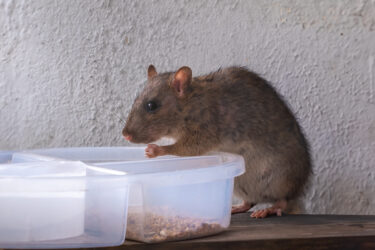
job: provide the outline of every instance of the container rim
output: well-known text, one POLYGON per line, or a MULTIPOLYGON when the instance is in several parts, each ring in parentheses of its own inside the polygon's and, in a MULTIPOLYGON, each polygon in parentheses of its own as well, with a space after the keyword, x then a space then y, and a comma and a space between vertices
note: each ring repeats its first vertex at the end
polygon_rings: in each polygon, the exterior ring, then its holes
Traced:
MULTIPOLYGON (((242 156, 224 152, 212 152, 206 155, 198 156, 179 157, 175 156, 148 159, 132 160, 126 161, 104 162, 96 164, 83 162, 84 160, 79 161, 75 160, 69 160, 58 158, 52 161, 38 161, 18 163, 10 163, 0 164, 0 166, 27 166, 31 164, 36 164, 47 165, 52 162, 55 164, 64 163, 77 163, 84 164, 87 169, 97 171, 102 173, 98 175, 70 176, 52 176, 48 177, 38 176, 4 176, 0 175, 0 181, 9 180, 27 180, 54 181, 83 180, 83 179, 92 181, 117 180, 123 180, 134 181, 139 180, 140 176, 147 178, 149 177, 156 178, 164 176, 169 173, 187 174, 193 172, 196 174, 203 171, 220 171, 224 169, 228 170, 232 169, 231 174, 226 178, 231 178, 243 174, 245 171, 244 160, 242 156), (153 172, 139 173, 127 173, 126 171, 107 169, 112 165, 139 163, 144 163, 161 162, 192 159, 197 159, 208 156, 219 157, 222 159, 225 158, 221 164, 208 164, 200 168, 175 169, 172 171, 153 172)), ((51 150, 62 150, 66 149, 71 150, 79 150, 84 149, 88 150, 93 148, 106 150, 113 149, 144 150, 146 147, 72 147, 68 148, 51 148, 51 150)), ((8 151, 6 152, 22 153, 22 151, 8 151)), ((35 154, 33 152, 29 151, 23 151, 25 153, 35 154)), ((1 155, 4 151, 0 151, 1 155)), ((40 155, 41 157, 45 157, 44 155, 40 155)))
POLYGON ((227 178, 231 178, 243 174, 245 171, 245 166, 243 157, 239 155, 223 152, 213 152, 207 155, 199 156, 178 157, 170 158, 158 159, 156 158, 152 160, 128 161, 119 161, 107 163, 103 162, 104 163, 95 164, 95 166, 106 168, 111 166, 124 164, 129 165, 136 162, 138 163, 155 162, 165 162, 172 161, 181 160, 198 159, 202 157, 220 157, 221 159, 226 158, 222 163, 216 164, 218 163, 208 164, 203 166, 199 168, 176 169, 167 171, 157 172, 136 173, 132 173, 127 176, 130 180, 135 179, 139 179, 139 176, 146 177, 151 177, 156 178, 160 176, 164 176, 169 173, 178 173, 182 174, 193 173, 197 174, 197 173, 206 171, 217 172, 225 169, 233 174, 227 176, 227 178))

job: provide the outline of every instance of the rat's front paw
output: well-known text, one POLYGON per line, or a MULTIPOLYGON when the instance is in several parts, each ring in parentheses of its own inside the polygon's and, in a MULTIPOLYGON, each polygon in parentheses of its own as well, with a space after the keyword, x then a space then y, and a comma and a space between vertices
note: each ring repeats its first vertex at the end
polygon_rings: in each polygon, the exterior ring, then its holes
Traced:
POLYGON ((162 148, 155 144, 148 144, 147 148, 145 150, 145 154, 148 158, 152 158, 163 155, 162 152, 162 148))

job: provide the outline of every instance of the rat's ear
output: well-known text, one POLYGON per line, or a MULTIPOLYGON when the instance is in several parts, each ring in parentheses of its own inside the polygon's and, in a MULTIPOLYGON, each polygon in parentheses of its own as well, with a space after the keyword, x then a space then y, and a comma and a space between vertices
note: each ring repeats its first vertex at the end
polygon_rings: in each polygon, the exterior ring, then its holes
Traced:
POLYGON ((170 84, 170 85, 176 92, 178 96, 179 97, 183 97, 188 87, 191 83, 192 79, 192 72, 190 68, 186 66, 182 66, 174 75, 174 77, 170 84))
POLYGON ((158 74, 157 73, 157 72, 154 66, 151 64, 150 66, 149 64, 148 71, 148 79, 150 79, 158 74))

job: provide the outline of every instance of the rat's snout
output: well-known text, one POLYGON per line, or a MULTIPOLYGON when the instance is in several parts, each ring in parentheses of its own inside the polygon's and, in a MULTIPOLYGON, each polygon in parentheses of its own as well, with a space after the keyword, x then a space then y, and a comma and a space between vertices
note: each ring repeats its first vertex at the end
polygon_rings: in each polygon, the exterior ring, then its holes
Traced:
POLYGON ((131 141, 132 138, 131 135, 124 135, 124 138, 129 141, 131 141))
POLYGON ((122 132, 122 133, 124 137, 127 141, 131 141, 132 140, 132 136, 131 135, 127 130, 127 128, 125 127, 122 132))

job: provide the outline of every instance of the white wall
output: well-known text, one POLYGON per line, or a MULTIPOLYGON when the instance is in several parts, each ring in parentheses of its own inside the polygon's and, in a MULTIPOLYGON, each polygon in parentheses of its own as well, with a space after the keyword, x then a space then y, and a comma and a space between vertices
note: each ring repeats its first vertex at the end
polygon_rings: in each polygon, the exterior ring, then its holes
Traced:
POLYGON ((118 117, 125 119, 135 95, 145 77, 147 64, 154 63, 159 71, 174 70, 183 65, 189 65, 195 74, 205 73, 227 65, 242 65, 253 69, 272 82, 294 109, 312 145, 315 173, 313 187, 308 194, 306 203, 309 213, 375 214, 375 1, 324 1, 320 0, 300 1, 145 1, 92 1, 88 0, 52 1, 18 1, 0 0, 0 149, 21 149, 47 147, 80 146, 127 145, 120 134, 123 124, 118 117))

